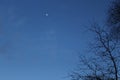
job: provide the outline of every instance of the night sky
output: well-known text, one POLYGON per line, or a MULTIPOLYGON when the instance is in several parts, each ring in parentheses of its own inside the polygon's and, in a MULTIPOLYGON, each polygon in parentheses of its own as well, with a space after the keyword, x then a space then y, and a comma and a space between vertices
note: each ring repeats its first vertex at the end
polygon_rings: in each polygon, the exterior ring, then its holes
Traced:
POLYGON ((84 54, 88 46, 88 43, 92 40, 92 36, 87 30, 87 26, 88 28, 91 24, 91 23, 95 21, 101 24, 103 23, 104 25, 108 7, 111 0, 0 0, 0 54, 0 80, 69 80, 68 75, 71 71, 77 67, 78 61, 78 53, 84 54))

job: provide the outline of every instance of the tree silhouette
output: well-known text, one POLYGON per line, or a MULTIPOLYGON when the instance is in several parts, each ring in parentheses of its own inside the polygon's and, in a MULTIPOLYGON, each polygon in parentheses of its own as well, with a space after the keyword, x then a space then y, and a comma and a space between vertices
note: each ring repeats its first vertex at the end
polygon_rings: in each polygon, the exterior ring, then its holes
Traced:
POLYGON ((77 70, 72 72, 71 76, 70 74, 71 80, 120 80, 120 0, 114 0, 112 3, 112 4, 108 11, 107 26, 108 27, 99 27, 99 25, 97 24, 91 25, 93 26, 89 29, 95 34, 95 39, 90 47, 91 46, 92 46, 90 54, 83 57, 80 56, 80 62, 79 66, 77 70))
POLYGON ((92 44, 92 51, 91 55, 87 55, 86 57, 80 57, 80 62, 81 64, 79 68, 79 71, 74 71, 71 76, 71 79, 74 80, 82 80, 80 79, 85 80, 119 80, 120 72, 120 67, 119 69, 120 65, 120 41, 116 39, 114 40, 112 39, 112 35, 109 34, 109 31, 106 31, 105 29, 98 27, 97 26, 99 25, 94 25, 90 30, 95 33, 95 42, 96 43, 92 44), (90 57, 87 56, 92 56, 90 57))
POLYGON ((120 38, 120 0, 114 0, 111 5, 108 11, 108 20, 107 18, 108 27, 109 27, 111 32, 114 36, 114 38, 120 38))

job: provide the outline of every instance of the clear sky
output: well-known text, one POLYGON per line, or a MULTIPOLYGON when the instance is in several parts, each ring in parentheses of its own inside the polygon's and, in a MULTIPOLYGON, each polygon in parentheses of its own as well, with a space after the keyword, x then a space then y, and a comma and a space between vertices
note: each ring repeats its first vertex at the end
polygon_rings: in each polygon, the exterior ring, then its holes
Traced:
POLYGON ((1 40, 0 47, 0 80, 68 80, 70 79, 65 77, 67 77, 69 72, 70 72, 75 68, 78 63, 78 53, 84 53, 87 47, 87 45, 91 40, 91 36, 86 29, 87 27, 91 25, 91 23, 95 21, 99 23, 103 23, 105 20, 107 10, 110 0, 0 0, 0 42, 1 40))

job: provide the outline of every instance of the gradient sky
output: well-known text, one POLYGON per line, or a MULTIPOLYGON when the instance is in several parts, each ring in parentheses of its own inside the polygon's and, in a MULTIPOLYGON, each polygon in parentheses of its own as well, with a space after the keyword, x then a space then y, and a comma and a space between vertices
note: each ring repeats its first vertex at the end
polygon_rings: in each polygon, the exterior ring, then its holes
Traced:
POLYGON ((110 0, 0 0, 0 38, 1 43, 0 44, 0 80, 68 80, 70 79, 65 77, 67 77, 69 72, 70 72, 75 68, 78 63, 78 53, 84 53, 86 49, 88 44, 91 40, 91 36, 86 29, 87 29, 87 26, 90 26, 92 22, 104 23, 108 7, 110 0))

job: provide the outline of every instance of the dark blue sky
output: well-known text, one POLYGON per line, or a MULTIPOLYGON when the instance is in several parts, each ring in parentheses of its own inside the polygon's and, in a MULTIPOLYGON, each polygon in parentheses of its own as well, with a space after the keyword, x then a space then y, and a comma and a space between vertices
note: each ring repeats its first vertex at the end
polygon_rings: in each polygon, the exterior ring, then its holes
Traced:
POLYGON ((91 36, 86 29, 87 29, 87 26, 90 26, 92 22, 104 23, 107 11, 106 11, 108 7, 110 0, 0 0, 0 38, 1 43, 0 44, 0 79, 3 80, 70 80, 67 78, 65 78, 69 72, 73 70, 76 66, 78 63, 78 53, 83 53, 83 55, 86 49, 88 44, 91 40, 91 36))

